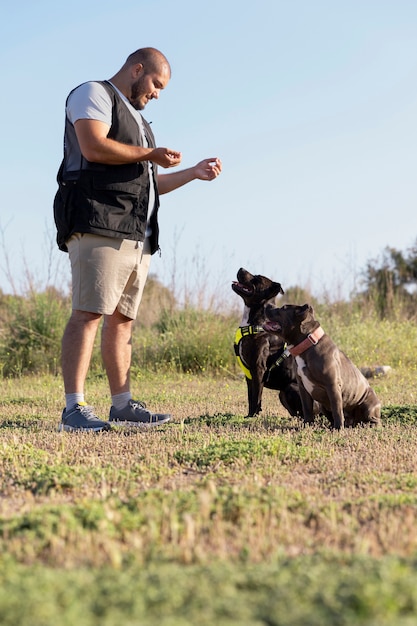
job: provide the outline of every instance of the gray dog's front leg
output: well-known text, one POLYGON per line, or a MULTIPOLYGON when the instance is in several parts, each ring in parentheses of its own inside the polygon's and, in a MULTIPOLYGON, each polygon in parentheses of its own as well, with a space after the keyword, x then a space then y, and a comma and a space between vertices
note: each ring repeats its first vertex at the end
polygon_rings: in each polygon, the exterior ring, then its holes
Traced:
POLYGON ((343 402, 341 392, 338 386, 336 388, 334 387, 327 389, 328 399, 329 397, 330 404, 333 420, 333 424, 335 429, 339 430, 344 428, 344 419, 343 402))
POLYGON ((305 424, 313 424, 315 417, 313 407, 313 399, 310 395, 306 390, 300 378, 298 378, 300 395, 301 399, 303 414, 303 419, 305 424))

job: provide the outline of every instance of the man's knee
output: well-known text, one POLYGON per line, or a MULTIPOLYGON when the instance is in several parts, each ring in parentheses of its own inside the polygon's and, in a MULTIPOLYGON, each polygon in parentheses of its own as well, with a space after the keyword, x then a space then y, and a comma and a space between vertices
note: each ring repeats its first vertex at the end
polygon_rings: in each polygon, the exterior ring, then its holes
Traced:
POLYGON ((119 328, 123 327, 125 329, 130 330, 133 324, 134 320, 126 316, 116 309, 112 315, 104 315, 103 328, 114 328, 119 327, 119 328))
POLYGON ((69 323, 82 324, 86 325, 90 324, 94 325, 99 323, 103 315, 98 313, 92 312, 79 310, 77 309, 73 309, 70 318, 69 323))

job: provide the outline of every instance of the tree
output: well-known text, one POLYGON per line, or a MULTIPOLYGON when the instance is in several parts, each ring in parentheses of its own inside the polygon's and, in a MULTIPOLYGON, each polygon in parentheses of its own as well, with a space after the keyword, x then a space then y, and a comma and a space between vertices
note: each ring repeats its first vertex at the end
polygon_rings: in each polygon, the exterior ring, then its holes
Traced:
POLYGON ((362 294, 373 301, 381 317, 386 317, 393 313, 397 304, 405 305, 405 309, 408 315, 415 316, 416 312, 417 296, 416 290, 417 286, 417 239, 415 244, 404 253, 393 248, 386 246, 379 259, 369 260, 363 273, 363 283, 365 288, 362 294))

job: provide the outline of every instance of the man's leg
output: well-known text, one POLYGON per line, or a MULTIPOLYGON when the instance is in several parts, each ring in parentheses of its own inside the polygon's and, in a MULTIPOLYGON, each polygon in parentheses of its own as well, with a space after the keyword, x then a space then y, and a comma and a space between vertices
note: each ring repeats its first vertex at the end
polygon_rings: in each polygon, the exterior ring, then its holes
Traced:
POLYGON ((109 382, 110 390, 112 396, 130 391, 130 371, 132 348, 132 327, 134 321, 121 314, 117 309, 113 314, 104 316, 104 321, 101 340, 101 346, 102 358, 109 382))
POLYGON ((72 314, 67 324, 62 341, 62 372, 64 381, 65 393, 84 393, 84 385, 91 359, 95 338, 101 318, 100 314, 93 313, 77 310, 73 310, 72 314))
POLYGON ((144 403, 133 400, 130 391, 130 372, 132 349, 132 332, 133 320, 125 316, 116 310, 113 314, 105 317, 102 332, 102 356, 109 382, 112 399, 112 406, 110 412, 110 423, 127 423, 134 426, 151 427, 160 425, 169 421, 171 416, 167 414, 153 413, 147 409, 144 403))
POLYGON ((72 313, 65 330, 62 342, 62 369, 66 398, 66 407, 63 412, 59 430, 68 432, 81 430, 97 432, 111 429, 110 424, 101 420, 94 414, 93 409, 84 402, 84 385, 90 363, 95 338, 100 321, 102 315, 75 309, 72 313))

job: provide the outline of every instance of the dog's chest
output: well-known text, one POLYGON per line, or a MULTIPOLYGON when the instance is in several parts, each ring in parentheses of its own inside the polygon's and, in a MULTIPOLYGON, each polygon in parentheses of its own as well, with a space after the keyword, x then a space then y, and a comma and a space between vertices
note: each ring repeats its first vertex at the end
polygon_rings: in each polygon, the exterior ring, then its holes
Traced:
POLYGON ((244 305, 241 323, 240 326, 244 326, 249 324, 250 308, 246 305, 244 305))
POLYGON ((297 367, 297 372, 301 380, 303 385, 307 392, 311 395, 314 390, 314 385, 308 377, 305 372, 306 364, 303 358, 299 354, 295 359, 297 367))

